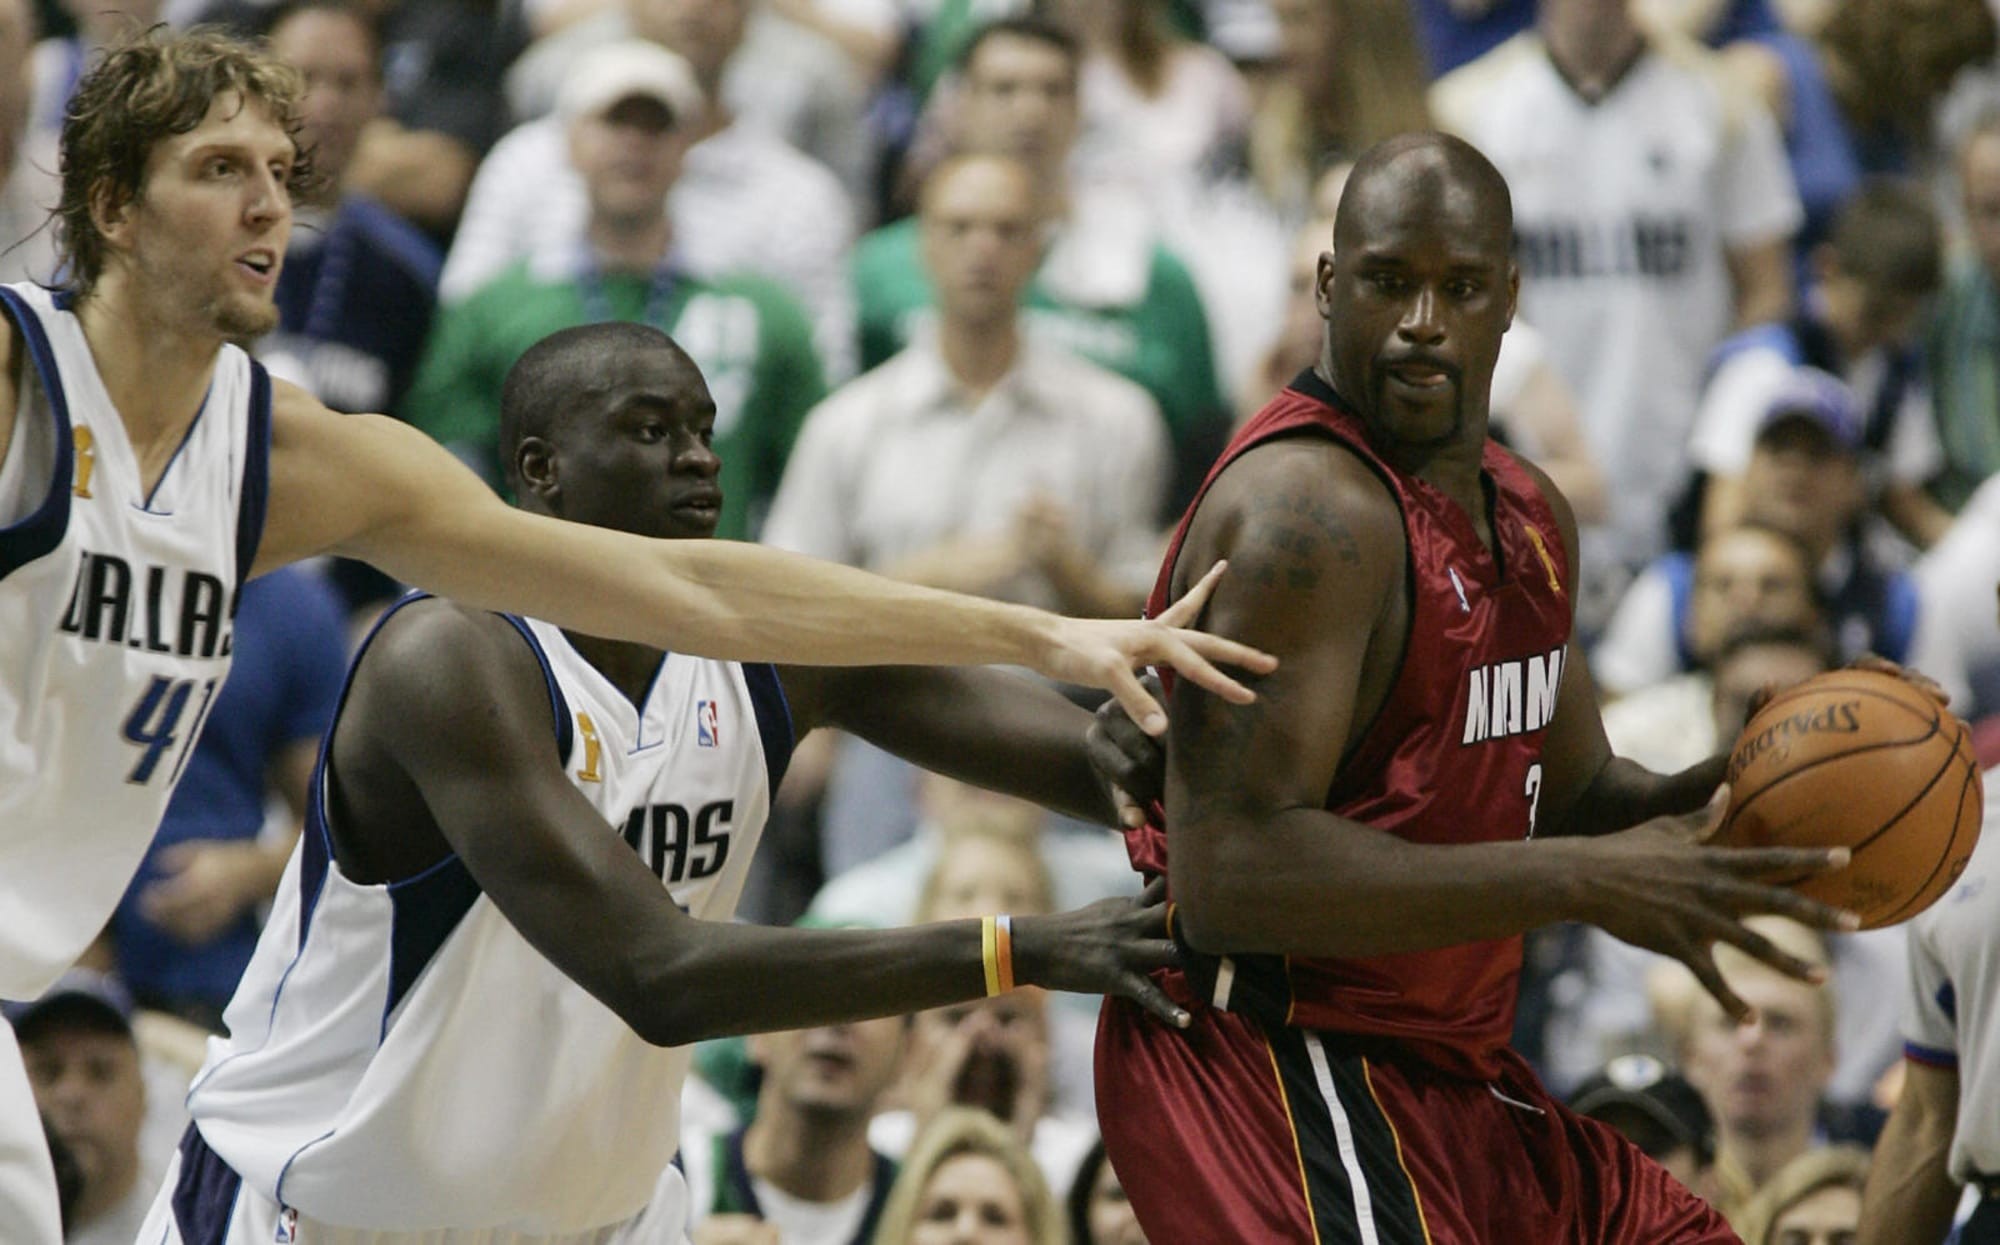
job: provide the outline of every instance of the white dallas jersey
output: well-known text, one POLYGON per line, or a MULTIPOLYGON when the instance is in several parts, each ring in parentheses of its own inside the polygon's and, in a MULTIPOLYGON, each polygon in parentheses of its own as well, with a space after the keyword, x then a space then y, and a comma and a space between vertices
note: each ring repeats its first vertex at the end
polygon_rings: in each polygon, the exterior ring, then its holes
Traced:
POLYGON ((0 467, 0 997, 33 998, 50 985, 102 929, 138 867, 229 666, 237 591, 251 567, 263 521, 268 466, 270 387, 263 370, 233 345, 221 349, 208 395, 179 449, 149 494, 142 486, 138 459, 98 372, 77 318, 46 290, 27 284, 0 286, 0 307, 19 329, 28 355, 13 437, 0 467))
POLYGON ((1960 1078, 1958 1116, 1947 1162, 1952 1179, 1959 1182, 2000 1172, 2000 767, 1984 774, 1985 808, 1980 840, 1964 871, 1950 890, 1909 924, 1910 994, 1905 1017, 1906 1055, 1917 1062, 1956 1070, 1960 1078))
MULTIPOLYGON (((205 1143, 256 1192, 313 1220, 370 1230, 495 1229, 534 1235, 578 1234, 637 1215, 678 1148, 680 1095, 691 1052, 653 1046, 533 949, 454 857, 397 884, 360 885, 344 877, 329 853, 323 760, 300 846, 289 864, 268 924, 225 1016, 229 1037, 213 1039, 187 1104, 205 1143)), ((792 743, 789 714, 772 668, 671 655, 663 661, 640 712, 550 624, 511 619, 543 662, 567 776, 662 879, 675 904, 704 921, 730 919, 792 743)))
POLYGON ((1438 122, 1476 145, 1504 174, 1512 191, 1522 316, 1542 331, 1553 365, 1576 392, 1590 446, 1608 474, 1618 555, 1633 562, 1650 556, 1663 545, 1665 510, 1685 482, 1688 438, 1709 353, 1733 327, 1734 305, 1727 250, 1788 238, 1803 218, 1776 124, 1755 101, 1731 99, 1705 51, 1666 43, 1642 54, 1601 100, 1587 101, 1559 73, 1538 36, 1524 33, 1438 81, 1431 95, 1438 122))

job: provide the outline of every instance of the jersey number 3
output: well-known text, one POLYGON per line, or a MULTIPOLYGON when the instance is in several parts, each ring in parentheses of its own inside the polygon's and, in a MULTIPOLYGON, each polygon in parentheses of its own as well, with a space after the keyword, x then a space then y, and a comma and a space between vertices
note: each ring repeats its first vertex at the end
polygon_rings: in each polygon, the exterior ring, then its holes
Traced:
POLYGON ((126 781, 143 786, 152 780, 166 755, 178 745, 168 782, 175 781, 204 723, 218 682, 214 677, 203 681, 155 676, 133 707, 122 728, 123 739, 142 750, 126 781), (198 682, 202 693, 199 705, 183 730, 182 725, 198 682))
POLYGON ((1535 833, 1540 791, 1542 786, 1543 766, 1537 761, 1528 768, 1523 792, 1529 803, 1526 838, 1532 839, 1535 833))

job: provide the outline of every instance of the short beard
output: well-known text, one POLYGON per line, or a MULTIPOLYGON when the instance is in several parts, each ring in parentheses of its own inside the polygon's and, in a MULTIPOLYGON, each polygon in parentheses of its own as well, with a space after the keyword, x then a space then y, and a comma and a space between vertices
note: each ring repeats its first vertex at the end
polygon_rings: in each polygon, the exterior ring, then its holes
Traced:
POLYGON ((224 298, 210 304, 206 309, 206 317, 217 333, 232 344, 245 347, 277 328, 281 316, 273 303, 248 303, 243 300, 224 298))

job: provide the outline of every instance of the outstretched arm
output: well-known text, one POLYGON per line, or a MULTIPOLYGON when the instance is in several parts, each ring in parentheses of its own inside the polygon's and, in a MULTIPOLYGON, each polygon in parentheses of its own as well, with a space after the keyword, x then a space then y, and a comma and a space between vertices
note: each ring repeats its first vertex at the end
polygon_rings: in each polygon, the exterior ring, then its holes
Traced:
POLYGON ((902 667, 785 667, 781 676, 800 731, 821 725, 838 727, 926 769, 1039 804, 1084 820, 1111 825, 1115 816, 1106 787, 1096 779, 1084 747, 1093 716, 1047 685, 1003 670, 902 667))
MULTIPOLYGON (((411 786, 443 838, 503 914, 539 952, 651 1042, 669 1046, 720 1035, 806 1027, 920 1010, 979 997, 985 992, 980 922, 962 921, 886 931, 813 931, 696 920, 679 910, 670 891, 567 777, 555 749, 554 722, 539 666, 529 648, 503 619, 435 600, 408 606, 386 624, 364 656, 336 734, 336 809, 356 804, 359 784, 385 781, 381 765, 394 766, 393 787, 411 786), (466 689, 479 689, 482 712, 466 712, 466 689)), ((1168 1018, 1178 1012, 1142 974, 1171 960, 1161 908, 1111 901, 1074 912, 1013 921, 1017 980, 1050 988, 1130 994, 1168 1018)), ((358 816, 335 830, 339 841, 366 852, 370 819, 358 816)))
POLYGON ((1152 622, 1070 620, 1028 609, 897 584, 854 570, 736 542, 654 540, 551 520, 507 507, 446 452, 406 424, 376 416, 334 415, 297 388, 279 383, 274 407, 270 510, 256 571, 325 552, 369 561, 397 578, 469 604, 530 615, 579 631, 724 659, 788 661, 821 665, 1003 663, 1030 667, 1059 680, 1110 688, 1149 729, 1163 729, 1165 721, 1132 672, 1135 665, 1163 662, 1235 699, 1250 694, 1211 663, 1220 661, 1262 671, 1269 660, 1238 644, 1176 628, 1199 607, 1152 622))
POLYGON ((1357 721, 1370 674, 1401 659, 1401 633, 1392 620, 1402 601, 1404 538, 1394 500, 1361 462, 1333 444, 1301 438, 1251 450, 1210 489, 1183 555, 1194 562, 1227 553, 1237 570, 1217 591, 1207 623, 1280 656, 1281 668, 1258 682, 1258 702, 1236 707, 1183 683, 1175 689, 1165 798, 1172 886, 1188 941, 1202 950, 1360 957, 1509 936, 1548 922, 1579 918, 1686 961, 1735 1016, 1747 1011, 1715 974, 1709 947, 1724 939, 1799 977, 1812 971, 1739 923, 1744 912, 1773 910, 1827 928, 1841 924, 1839 913, 1759 881, 1832 867, 1834 853, 1796 850, 1752 852, 1696 847, 1696 826, 1655 824, 1599 839, 1520 840, 1444 846, 1419 844, 1328 812, 1323 804, 1357 721))

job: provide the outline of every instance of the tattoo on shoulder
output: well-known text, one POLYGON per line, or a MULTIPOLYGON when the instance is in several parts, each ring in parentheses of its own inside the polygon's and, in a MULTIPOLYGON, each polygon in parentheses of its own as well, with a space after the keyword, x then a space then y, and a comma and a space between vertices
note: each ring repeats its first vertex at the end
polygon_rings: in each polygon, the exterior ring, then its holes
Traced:
POLYGON ((1360 542, 1345 518, 1325 498, 1300 490, 1289 490, 1255 498, 1243 509, 1242 546, 1231 555, 1237 572, 1265 588, 1302 592, 1316 590, 1329 563, 1355 565, 1361 560, 1360 542))

